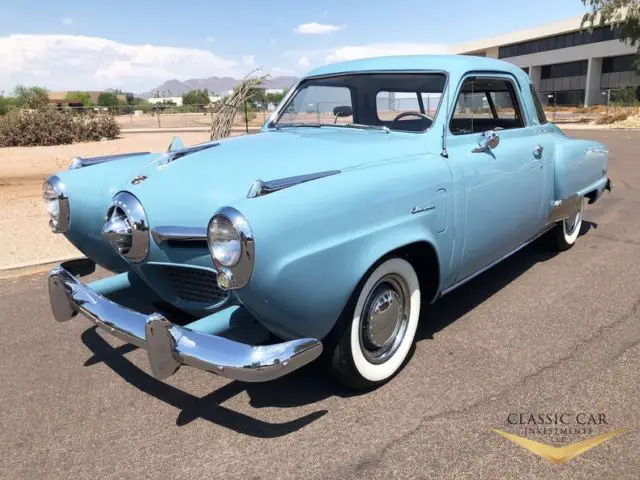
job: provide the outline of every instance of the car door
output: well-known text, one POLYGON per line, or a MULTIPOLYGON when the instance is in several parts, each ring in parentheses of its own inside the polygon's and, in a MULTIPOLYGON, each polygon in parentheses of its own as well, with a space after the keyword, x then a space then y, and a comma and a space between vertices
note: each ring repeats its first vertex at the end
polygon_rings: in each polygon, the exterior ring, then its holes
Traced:
POLYGON ((543 180, 542 153, 536 146, 534 128, 530 127, 522 106, 521 93, 515 79, 509 75, 491 75, 467 76, 460 86, 456 103, 450 118, 447 145, 450 167, 458 179, 457 206, 460 235, 456 235, 456 242, 462 242, 462 252, 458 255, 457 282, 489 266, 533 237, 543 227, 542 202, 543 180))

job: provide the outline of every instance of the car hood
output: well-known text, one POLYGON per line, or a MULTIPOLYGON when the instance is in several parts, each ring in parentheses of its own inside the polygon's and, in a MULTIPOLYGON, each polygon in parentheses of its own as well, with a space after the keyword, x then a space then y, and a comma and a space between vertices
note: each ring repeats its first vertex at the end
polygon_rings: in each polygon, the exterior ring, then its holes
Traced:
POLYGON ((238 199, 245 198, 251 186, 256 179, 267 181, 331 170, 344 170, 373 164, 397 157, 425 153, 424 136, 418 135, 326 127, 320 128, 306 127, 263 132, 256 134, 222 140, 214 146, 183 156, 167 163, 167 154, 160 154, 134 172, 121 188, 134 194, 143 204, 151 225, 204 225, 217 209, 238 199))

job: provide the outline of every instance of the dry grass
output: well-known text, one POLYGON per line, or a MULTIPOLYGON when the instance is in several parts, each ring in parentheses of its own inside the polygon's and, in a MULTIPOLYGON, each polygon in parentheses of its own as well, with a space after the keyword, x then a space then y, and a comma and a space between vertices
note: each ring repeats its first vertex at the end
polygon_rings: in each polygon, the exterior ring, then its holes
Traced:
POLYGON ((596 119, 595 123, 599 125, 609 125, 626 120, 630 116, 633 114, 633 109, 627 108, 619 108, 617 109, 611 109, 609 112, 602 115, 596 119))

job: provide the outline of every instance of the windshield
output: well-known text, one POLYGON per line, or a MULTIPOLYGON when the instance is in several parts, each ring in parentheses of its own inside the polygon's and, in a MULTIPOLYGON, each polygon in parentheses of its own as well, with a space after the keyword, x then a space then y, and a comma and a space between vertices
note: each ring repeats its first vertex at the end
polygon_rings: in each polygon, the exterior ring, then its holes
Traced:
POLYGON ((388 74, 354 74, 304 80, 290 98, 277 119, 268 126, 274 128, 299 127, 320 127, 324 126, 385 129, 412 132, 421 132, 430 129, 437 112, 446 81, 445 75, 440 73, 404 74, 390 73, 388 74))

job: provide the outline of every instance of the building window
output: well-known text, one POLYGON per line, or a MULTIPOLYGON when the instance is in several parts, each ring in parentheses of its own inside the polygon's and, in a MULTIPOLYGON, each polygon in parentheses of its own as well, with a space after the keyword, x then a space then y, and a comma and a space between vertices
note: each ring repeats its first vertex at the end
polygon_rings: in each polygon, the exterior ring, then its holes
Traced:
POLYGON ((602 73, 609 73, 620 72, 635 71, 633 65, 637 57, 634 53, 630 55, 628 55, 613 57, 607 57, 603 58, 602 65, 602 73))
POLYGON ((582 61, 578 61, 542 66, 541 69, 541 79, 546 79, 568 77, 587 75, 588 60, 584 60, 582 61))
POLYGON ((579 31, 542 38, 499 47, 498 58, 504 58, 525 55, 534 53, 599 42, 613 40, 620 37, 618 29, 613 29, 608 26, 595 27, 591 32, 587 31, 579 31))

